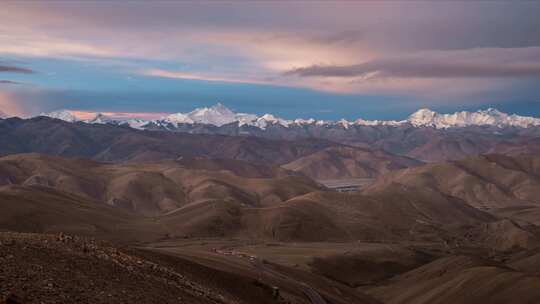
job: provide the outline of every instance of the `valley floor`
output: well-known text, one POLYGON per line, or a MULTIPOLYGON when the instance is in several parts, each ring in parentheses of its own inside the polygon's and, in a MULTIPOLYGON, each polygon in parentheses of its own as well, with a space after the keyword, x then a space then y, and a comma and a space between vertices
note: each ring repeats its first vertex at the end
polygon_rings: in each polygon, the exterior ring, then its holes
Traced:
POLYGON ((527 255, 526 263, 537 264, 530 261, 535 254, 527 251, 488 252, 484 249, 471 247, 450 247, 444 243, 410 242, 376 243, 364 242, 334 243, 329 242, 309 243, 302 242, 294 243, 263 242, 229 239, 185 239, 159 242, 146 245, 143 249, 179 257, 218 270, 254 278, 272 286, 278 286, 285 297, 291 301, 307 298, 303 287, 307 286, 318 293, 328 303, 477 303, 482 299, 490 299, 490 303, 518 303, 511 301, 519 289, 521 296, 520 303, 538 303, 540 299, 540 276, 519 266, 527 255), (469 282, 467 286, 462 285, 460 280, 469 282))

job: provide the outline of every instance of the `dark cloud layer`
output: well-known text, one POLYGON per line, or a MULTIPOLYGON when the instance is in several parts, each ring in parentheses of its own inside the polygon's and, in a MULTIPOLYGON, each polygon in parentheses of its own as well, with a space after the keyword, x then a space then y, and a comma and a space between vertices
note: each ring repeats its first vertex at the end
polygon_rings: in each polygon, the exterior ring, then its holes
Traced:
POLYGON ((20 84, 19 82, 7 80, 0 80, 0 84, 6 84, 11 85, 20 84))
POLYGON ((362 40, 365 36, 364 32, 357 30, 347 30, 341 31, 336 33, 324 35, 314 36, 310 38, 306 38, 309 40, 317 43, 328 44, 349 44, 356 43, 362 40))
POLYGON ((5 65, 0 65, 0 72, 20 73, 26 74, 30 74, 34 73, 34 71, 30 69, 15 66, 5 65))
POLYGON ((472 52, 464 56, 463 52, 437 52, 397 58, 383 58, 353 65, 314 65, 290 70, 284 74, 305 77, 349 77, 382 78, 388 77, 397 78, 535 78, 540 77, 540 61, 537 57, 540 51, 537 47, 528 49, 516 49, 512 50, 502 49, 482 50, 482 52, 472 52))
POLYGON ((295 75, 305 77, 311 77, 315 76, 324 77, 393 77, 434 78, 457 78, 480 77, 486 78, 493 77, 497 78, 502 77, 509 77, 513 78, 522 77, 540 77, 540 65, 530 66, 525 65, 505 66, 473 65, 463 65, 443 64, 437 65, 426 63, 414 63, 408 62, 387 64, 387 63, 375 61, 363 64, 344 66, 324 66, 316 65, 308 67, 296 69, 286 72, 286 75, 295 75))
POLYGON ((78 1, 40 2, 21 1, 3 4, 6 15, 2 17, 16 23, 22 18, 27 18, 33 22, 42 21, 51 31, 57 30, 68 36, 81 37, 80 29, 91 28, 143 31, 147 30, 172 31, 183 29, 248 29, 279 33, 284 32, 307 33, 308 38, 314 33, 321 33, 328 37, 330 43, 360 39, 392 48, 435 49, 458 49, 480 47, 517 47, 540 46, 540 37, 537 30, 540 26, 540 5, 534 1, 475 1, 417 2, 307 1, 252 1, 229 2, 223 1, 210 2, 154 1, 109 1, 106 5, 101 1, 78 1))

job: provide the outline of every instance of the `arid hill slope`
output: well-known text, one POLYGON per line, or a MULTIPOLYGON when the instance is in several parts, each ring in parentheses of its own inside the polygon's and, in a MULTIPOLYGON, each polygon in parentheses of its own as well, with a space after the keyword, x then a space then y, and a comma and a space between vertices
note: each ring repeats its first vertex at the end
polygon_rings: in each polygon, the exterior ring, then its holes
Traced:
POLYGON ((0 121, 0 155, 6 155, 20 153, 37 153, 75 157, 83 157, 101 161, 121 162, 132 161, 149 161, 205 156, 215 158, 234 159, 266 164, 282 164, 331 146, 340 145, 325 140, 317 139, 305 139, 293 141, 275 140, 253 137, 179 133, 160 131, 142 131, 120 126, 104 124, 71 123, 45 117, 38 117, 30 119, 11 118, 0 121))
POLYGON ((40 186, 18 186, 13 185, 0 187, 0 230, 40 233, 56 233, 63 232, 85 236, 91 236, 123 242, 149 241, 167 236, 166 230, 159 226, 152 220, 125 210, 96 202, 83 197, 66 193, 52 188, 40 186))
MULTIPOLYGON (((291 174, 283 169, 234 161, 200 159, 132 164, 110 164, 81 159, 73 159, 32 154, 0 157, 0 194, 11 197, 3 203, 13 212, 2 214, 0 222, 5 224, 4 228, 32 232, 61 231, 55 222, 63 223, 66 231, 86 231, 90 235, 108 231, 116 235, 119 220, 112 218, 101 219, 109 213, 123 216, 127 226, 137 231, 140 225, 150 225, 145 230, 152 231, 155 238, 160 235, 213 237, 222 236, 263 239, 317 241, 336 240, 375 240, 405 238, 409 239, 436 238, 435 230, 452 225, 475 225, 494 221, 493 217, 470 206, 458 199, 432 190, 412 191, 401 187, 389 189, 373 195, 347 194, 320 191, 319 186, 308 178, 291 174), (81 204, 96 211, 94 216, 85 216, 84 212, 78 213, 81 204), (45 211, 34 218, 31 214, 41 208, 45 211), (17 223, 26 223, 29 227, 17 227, 17 223), (18 198, 27 204, 16 204, 18 198), (66 205, 57 205, 60 200, 66 205), (93 222, 104 222, 100 226, 93 222), (63 213, 70 215, 62 218, 63 213)), ((123 229, 119 235, 126 233, 123 229)))
POLYGON ((0 231, 0 277, 3 281, 0 285, 0 301, 4 302, 7 298, 18 303, 182 303, 205 304, 277 303, 277 299, 273 299, 271 286, 256 283, 252 278, 205 267, 185 260, 148 252, 142 252, 127 248, 119 248, 107 243, 98 242, 83 238, 63 235, 6 233, 0 231))
POLYGON ((331 147, 300 158, 282 166, 285 168, 302 173, 314 179, 322 180, 327 179, 358 178, 373 178, 390 171, 415 166, 422 163, 410 158, 399 156, 380 150, 371 150, 363 148, 345 147, 331 147))
POLYGON ((364 192, 367 193, 374 193, 400 185, 417 189, 431 189, 435 191, 459 198, 473 206, 481 209, 490 210, 498 208, 511 208, 527 206, 540 206, 540 156, 522 156, 512 157, 500 155, 483 155, 456 161, 431 164, 391 172, 381 177, 364 192))
POLYGON ((176 209, 191 203, 207 200, 230 200, 243 205, 259 206, 282 201, 318 189, 317 184, 305 177, 297 176, 277 167, 250 164, 239 161, 199 159, 128 164, 110 164, 81 159, 75 159, 33 154, 23 154, 0 157, 0 185, 36 185, 53 188, 63 192, 76 195, 91 200, 145 215, 159 215, 176 209))
POLYGON ((0 214, 0 228, 31 232, 79 231, 86 235, 104 235, 108 232, 120 238, 130 233, 141 230, 148 232, 137 234, 146 239, 165 237, 231 237, 286 241, 425 240, 467 243, 498 250, 506 250, 515 246, 533 249, 538 243, 537 233, 533 226, 516 217, 518 221, 501 219, 518 196, 521 205, 535 198, 529 195, 538 189, 535 184, 538 167, 536 158, 526 157, 520 158, 492 155, 473 160, 439 164, 431 164, 400 170, 383 175, 375 184, 363 193, 346 194, 323 190, 312 180, 277 167, 249 164, 239 161, 198 158, 156 162, 116 164, 33 154, 0 157, 0 194, 6 197, 3 203, 10 212, 0 214), (485 208, 485 197, 493 199, 504 208, 485 208), (486 192, 491 196, 478 196, 486 192))
POLYGON ((429 303, 444 304, 492 303, 496 304, 515 303, 536 303, 540 301, 540 278, 528 275, 522 272, 514 271, 501 264, 497 264, 465 256, 451 256, 442 258, 406 273, 395 277, 379 287, 369 288, 369 293, 385 303, 392 304, 425 304, 429 303))
POLYGON ((275 207, 246 210, 257 220, 250 225, 258 224, 266 235, 281 240, 308 240, 312 241, 333 240, 374 240, 435 238, 439 241, 441 236, 434 235, 436 230, 443 229, 452 229, 456 226, 463 225, 471 225, 494 221, 492 216, 476 209, 457 199, 432 192, 412 192, 405 189, 395 189, 392 191, 368 196, 360 194, 346 194, 334 192, 314 192, 293 198, 275 207))

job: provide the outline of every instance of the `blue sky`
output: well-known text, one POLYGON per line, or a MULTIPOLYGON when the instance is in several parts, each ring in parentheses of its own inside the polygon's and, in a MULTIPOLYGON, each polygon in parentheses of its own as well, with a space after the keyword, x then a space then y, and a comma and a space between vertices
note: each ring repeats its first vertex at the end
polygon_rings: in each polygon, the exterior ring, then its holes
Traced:
POLYGON ((540 18, 540 4, 532 2, 509 3, 501 2, 387 2, 383 3, 323 2, 188 2, 33 2, 6 2, 0 14, 0 110, 15 115, 26 116, 63 108, 80 111, 123 112, 138 116, 187 111, 221 102, 235 111, 263 114, 269 112, 286 118, 309 117, 324 119, 402 119, 421 106, 444 112, 494 107, 507 112, 540 117, 540 18))

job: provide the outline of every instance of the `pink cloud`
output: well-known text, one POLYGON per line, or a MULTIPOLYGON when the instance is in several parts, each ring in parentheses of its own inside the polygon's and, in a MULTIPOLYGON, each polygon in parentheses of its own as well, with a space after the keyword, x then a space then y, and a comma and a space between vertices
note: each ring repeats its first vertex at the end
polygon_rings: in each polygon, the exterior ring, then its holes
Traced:
POLYGON ((0 91, 0 111, 4 113, 5 115, 10 116, 17 116, 24 117, 27 113, 20 105, 17 101, 14 95, 9 93, 9 92, 4 91, 0 91))
POLYGON ((237 78, 224 75, 223 76, 203 74, 188 73, 177 71, 169 71, 158 69, 149 69, 141 72, 142 75, 149 76, 168 78, 176 79, 193 80, 197 80, 217 82, 240 83, 263 84, 271 84, 270 82, 262 80, 252 79, 244 78, 246 79, 237 78))
MULTIPOLYGON (((98 112, 108 117, 115 119, 159 119, 171 113, 157 112, 98 112)), ((84 120, 88 120, 92 119, 96 116, 97 112, 86 111, 70 110, 69 112, 79 119, 84 120)))

